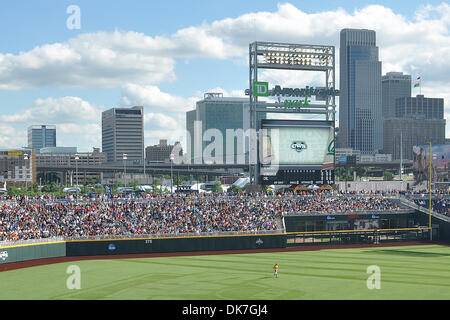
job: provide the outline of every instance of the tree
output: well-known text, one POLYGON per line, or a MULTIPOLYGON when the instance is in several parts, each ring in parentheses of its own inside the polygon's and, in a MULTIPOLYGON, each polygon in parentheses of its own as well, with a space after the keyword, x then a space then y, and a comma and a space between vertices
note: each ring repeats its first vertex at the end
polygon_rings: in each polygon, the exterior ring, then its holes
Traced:
POLYGON ((386 181, 392 181, 394 177, 393 173, 388 171, 385 171, 383 175, 383 180, 386 181))
POLYGON ((182 185, 184 181, 188 179, 188 177, 184 175, 174 175, 173 179, 174 181, 174 185, 182 185))
POLYGON ((223 192, 223 189, 220 181, 216 181, 213 185, 212 188, 212 192, 223 192))
POLYGON ((134 181, 129 183, 125 186, 130 187, 134 187, 134 188, 138 186, 139 184, 139 182, 138 181, 134 181))
POLYGON ((232 192, 241 193, 243 192, 243 188, 242 188, 238 186, 233 184, 228 190, 228 191, 232 192))
MULTIPOLYGON (((158 191, 158 190, 157 186, 160 185, 161 182, 159 178, 154 178, 153 181, 153 191, 156 192, 158 191)), ((159 189, 159 191, 160 193, 161 189, 159 189)))
POLYGON ((46 185, 42 188, 42 192, 49 193, 59 192, 60 190, 59 186, 54 182, 51 183, 46 185))
POLYGON ((358 177, 362 177, 366 175, 367 171, 367 167, 357 167, 353 170, 357 172, 356 173, 358 177))

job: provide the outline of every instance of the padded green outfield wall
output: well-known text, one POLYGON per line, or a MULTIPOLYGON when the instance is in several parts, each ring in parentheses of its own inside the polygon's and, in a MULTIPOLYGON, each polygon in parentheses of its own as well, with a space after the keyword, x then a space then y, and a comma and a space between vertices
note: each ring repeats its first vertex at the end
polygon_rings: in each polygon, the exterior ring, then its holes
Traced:
POLYGON ((11 246, 5 246, 0 248, 0 264, 15 262, 58 257, 62 257, 66 256, 66 243, 63 241, 59 242, 45 243, 36 244, 32 244, 11 246))
POLYGON ((250 249, 286 248, 286 234, 272 234, 270 235, 244 235, 222 236, 175 237, 130 239, 88 240, 63 241, 48 243, 5 246, 0 249, 0 264, 50 258, 70 256, 84 256, 107 255, 148 253, 165 253, 199 251, 241 250, 250 249))
POLYGON ((208 251, 234 250, 280 248, 286 248, 286 234, 274 234, 270 235, 253 235, 231 236, 210 236, 188 237, 155 238, 141 239, 123 239, 74 241, 67 241, 66 246, 66 252, 67 256, 113 255, 120 254, 164 253, 177 252, 208 251))

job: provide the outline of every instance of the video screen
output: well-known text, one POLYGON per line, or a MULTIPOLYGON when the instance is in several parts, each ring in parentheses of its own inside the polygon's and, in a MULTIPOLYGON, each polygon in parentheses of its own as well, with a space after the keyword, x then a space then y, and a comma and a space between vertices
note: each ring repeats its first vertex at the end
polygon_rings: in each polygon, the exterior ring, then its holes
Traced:
POLYGON ((263 140, 261 143, 263 155, 263 165, 271 163, 275 163, 281 167, 294 167, 298 168, 303 167, 312 168, 332 168, 334 165, 334 129, 332 123, 327 121, 282 120, 262 120, 262 127, 264 133, 263 140))

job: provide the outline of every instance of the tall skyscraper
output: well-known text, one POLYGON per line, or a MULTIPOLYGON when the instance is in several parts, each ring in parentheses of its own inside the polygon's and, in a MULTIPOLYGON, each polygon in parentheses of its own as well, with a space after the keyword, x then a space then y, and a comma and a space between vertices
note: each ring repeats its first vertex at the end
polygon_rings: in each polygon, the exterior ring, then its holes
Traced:
POLYGON ((361 154, 370 154, 382 149, 383 145, 382 102, 381 77, 381 63, 378 59, 378 50, 375 31, 363 29, 342 29, 340 35, 340 86, 339 109, 339 146, 343 148, 350 148, 361 151, 361 154))
POLYGON ((33 149, 38 153, 41 148, 50 147, 56 147, 56 125, 33 125, 28 127, 28 147, 33 149))
POLYGON ((411 97, 411 75, 405 75, 401 72, 389 72, 382 77, 382 112, 383 118, 389 118, 395 116, 395 100, 398 98, 407 97, 411 97))
POLYGON ((143 112, 143 106, 136 106, 131 108, 113 108, 102 112, 102 152, 106 153, 108 162, 123 161, 123 154, 127 154, 127 161, 143 161, 144 155, 144 135, 143 112))

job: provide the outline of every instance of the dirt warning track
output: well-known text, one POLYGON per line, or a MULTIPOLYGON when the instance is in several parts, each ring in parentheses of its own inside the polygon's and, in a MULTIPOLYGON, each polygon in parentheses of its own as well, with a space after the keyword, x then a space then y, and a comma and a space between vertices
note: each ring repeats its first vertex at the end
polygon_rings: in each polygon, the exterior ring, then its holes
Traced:
POLYGON ((116 255, 79 256, 50 258, 9 263, 0 265, 0 272, 18 269, 51 264, 85 260, 96 260, 119 259, 144 258, 169 257, 176 256, 218 255, 227 254, 240 254, 259 253, 280 252, 303 251, 311 251, 329 249, 360 248, 372 248, 398 246, 425 245, 437 244, 444 245, 449 245, 449 244, 433 242, 398 242, 394 243, 372 244, 358 244, 336 245, 311 245, 293 246, 285 248, 271 249, 236 250, 206 251, 181 252, 161 253, 132 254, 116 255))

